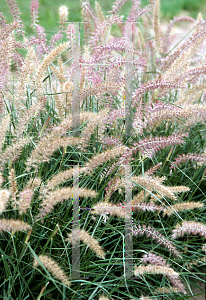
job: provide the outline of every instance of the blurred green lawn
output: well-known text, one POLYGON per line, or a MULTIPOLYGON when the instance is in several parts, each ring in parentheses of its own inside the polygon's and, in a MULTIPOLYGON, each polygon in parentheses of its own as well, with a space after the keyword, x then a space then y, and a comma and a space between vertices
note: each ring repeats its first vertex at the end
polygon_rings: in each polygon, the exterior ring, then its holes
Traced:
MULTIPOLYGON (((44 27, 48 35, 51 36, 58 31, 58 24, 59 18, 58 13, 58 9, 60 5, 67 5, 70 13, 69 16, 69 21, 81 21, 81 11, 80 0, 60 0, 62 1, 54 0, 39 0, 39 24, 44 27)), ((169 19, 173 17, 182 13, 182 10, 187 10, 190 16, 197 18, 198 12, 202 12, 204 19, 206 14, 206 0, 160 0, 161 6, 161 19, 169 19)), ((32 34, 32 30, 30 26, 30 0, 17 0, 18 7, 21 13, 21 17, 25 25, 26 32, 30 35, 32 34)), ((0 11, 3 12, 8 21, 11 21, 12 18, 7 6, 6 0, 0 0, 0 11)), ((106 14, 111 9, 112 5, 116 0, 100 0, 98 1, 102 8, 106 14)), ((122 8, 120 12, 122 15, 127 16, 132 4, 132 0, 128 0, 128 1, 122 8)), ((142 0, 141 5, 142 7, 148 4, 150 0, 142 0)), ((95 0, 90 0, 91 5, 94 9, 95 4, 95 0)))

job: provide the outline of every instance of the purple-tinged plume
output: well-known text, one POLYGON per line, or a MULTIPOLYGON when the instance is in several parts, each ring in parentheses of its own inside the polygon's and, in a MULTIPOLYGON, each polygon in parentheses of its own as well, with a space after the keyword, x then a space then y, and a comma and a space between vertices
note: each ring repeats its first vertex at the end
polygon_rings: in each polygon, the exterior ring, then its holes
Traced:
MULTIPOLYGON (((161 256, 155 254, 151 252, 147 253, 149 254, 146 254, 140 259, 142 263, 146 264, 149 263, 149 264, 161 266, 170 268, 170 264, 161 256)), ((177 276, 171 275, 167 275, 168 278, 172 286, 175 287, 181 292, 185 294, 186 294, 186 290, 185 287, 181 281, 181 279, 177 276)))
POLYGON ((0 27, 4 27, 6 25, 7 21, 2 12, 0 12, 0 27))
POLYGON ((179 223, 172 231, 173 232, 172 237, 173 239, 177 239, 177 238, 185 235, 186 234, 191 234, 196 235, 198 234, 203 237, 206 238, 206 225, 205 225, 201 223, 190 221, 184 221, 186 222, 182 222, 181 226, 179 223))
POLYGON ((178 17, 174 17, 172 21, 171 19, 169 24, 168 24, 165 36, 163 40, 162 52, 165 53, 167 53, 171 44, 171 32, 174 25, 175 24, 179 22, 195 22, 195 19, 188 16, 180 16, 178 17))
POLYGON ((24 35, 24 31, 22 30, 23 26, 23 23, 20 17, 20 13, 17 5, 15 0, 7 0, 7 4, 13 17, 13 20, 18 22, 18 26, 17 31, 18 35, 24 35))
POLYGON ((127 0, 115 0, 117 1, 113 4, 112 9, 113 10, 108 12, 111 14, 117 14, 122 7, 125 3, 127 0))
POLYGON ((202 164, 206 164, 206 156, 204 155, 197 154, 193 153, 191 153, 187 154, 179 155, 171 164, 170 169, 174 169, 175 170, 177 166, 178 166, 182 163, 185 163, 189 161, 194 161, 198 162, 202 164))
POLYGON ((175 134, 168 137, 160 137, 150 138, 150 137, 143 140, 141 140, 137 143, 133 144, 133 153, 137 152, 138 150, 143 156, 147 156, 151 158, 159 151, 164 148, 169 146, 176 145, 184 144, 185 142, 183 138, 187 137, 188 135, 189 134, 185 133, 180 135, 175 134))
POLYGON ((38 10, 39 4, 38 0, 34 0, 32 1, 31 2, 30 8, 31 12, 31 27, 35 28, 33 27, 37 26, 38 18, 38 10))
POLYGON ((153 6, 149 4, 149 5, 140 9, 138 9, 138 2, 140 1, 137 1, 137 4, 132 6, 132 8, 127 19, 128 22, 135 22, 145 13, 149 11, 152 7, 153 6))
POLYGON ((49 50, 51 50, 55 47, 57 43, 63 36, 62 34, 58 32, 58 33, 53 36, 50 41, 49 46, 49 50))
POLYGON ((142 236, 145 234, 147 237, 148 238, 155 240, 158 244, 162 245, 177 257, 181 257, 180 253, 177 250, 173 243, 166 239, 164 235, 161 234, 153 228, 149 226, 148 227, 145 225, 138 225, 138 227, 135 225, 133 229, 131 229, 133 233, 134 236, 142 236))

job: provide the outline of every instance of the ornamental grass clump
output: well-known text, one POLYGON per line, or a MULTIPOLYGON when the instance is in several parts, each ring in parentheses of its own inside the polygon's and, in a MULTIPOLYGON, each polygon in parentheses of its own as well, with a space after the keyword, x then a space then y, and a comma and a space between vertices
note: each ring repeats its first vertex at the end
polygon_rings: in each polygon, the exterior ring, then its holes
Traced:
POLYGON ((176 299, 186 299, 193 287, 191 274, 201 281, 198 272, 205 261, 206 216, 205 203, 205 118, 206 114, 205 75, 205 21, 200 13, 196 19, 180 16, 171 20, 164 31, 161 21, 161 1, 155 0, 145 7, 141 7, 141 1, 129 0, 115 0, 110 12, 106 15, 98 1, 93 8, 89 1, 81 0, 81 23, 79 27, 69 21, 75 15, 69 6, 60 6, 57 13, 58 31, 50 38, 42 26, 39 13, 41 6, 38 0, 31 1, 31 20, 32 36, 27 35, 15 0, 5 0, 12 15, 11 24, 0 11, 0 209, 1 253, 0 264, 1 296, 6 299, 103 299, 159 299, 160 295, 176 299), (179 22, 190 25, 191 29, 181 43, 174 44, 174 24, 179 22), (126 2, 130 3, 130 13, 120 14, 122 8, 126 2))

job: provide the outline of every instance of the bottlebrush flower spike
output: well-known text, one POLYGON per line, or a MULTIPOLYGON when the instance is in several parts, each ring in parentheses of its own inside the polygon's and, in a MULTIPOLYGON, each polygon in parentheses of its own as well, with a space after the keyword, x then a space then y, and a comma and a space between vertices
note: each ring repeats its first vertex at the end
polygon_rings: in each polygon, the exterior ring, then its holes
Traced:
POLYGON ((169 146, 183 144, 186 142, 183 139, 183 138, 188 136, 187 132, 183 134, 175 134, 168 137, 159 137, 151 138, 151 137, 141 140, 137 143, 134 143, 132 149, 133 153, 135 153, 138 149, 143 156, 147 156, 151 158, 159 151, 164 148, 169 146))
POLYGON ((7 21, 2 12, 0 12, 0 27, 2 27, 2 28, 6 25, 7 21))
POLYGON ((158 179, 157 178, 153 178, 149 176, 137 176, 135 177, 131 177, 131 180, 138 185, 146 189, 147 190, 152 192, 153 190, 157 192, 163 197, 167 197, 171 199, 176 201, 177 199, 177 198, 174 194, 174 193, 187 191, 190 189, 187 187, 181 187, 183 186, 177 187, 179 186, 173 187, 169 187, 162 185, 158 179))
POLYGON ((0 192, 0 213, 1 215, 3 211, 4 213, 8 200, 10 195, 9 191, 5 189, 1 189, 0 192))
POLYGON ((12 169, 10 169, 9 173, 10 189, 10 193, 12 198, 11 201, 12 199, 12 204, 15 210, 17 207, 17 201, 16 196, 18 192, 18 188, 16 178, 15 171, 12 167, 12 169))
POLYGON ((147 253, 149 254, 144 254, 142 258, 140 260, 143 264, 147 264, 147 263, 155 265, 159 265, 163 266, 170 267, 170 266, 165 259, 161 256, 155 254, 151 252, 147 253))
MULTIPOLYGON (((48 214, 58 202, 59 204, 65 200, 70 199, 73 197, 73 190, 71 187, 67 187, 65 188, 59 189, 55 191, 49 192, 48 192, 46 196, 43 200, 41 204, 41 207, 39 213, 36 218, 38 219, 42 218, 48 214)), ((96 197, 97 195, 98 194, 94 191, 86 189, 78 188, 79 197, 86 197, 84 198, 92 197, 96 197)))
POLYGON ((198 81, 198 80, 200 76, 201 75, 206 74, 206 66, 204 65, 199 66, 201 67, 193 67, 187 68, 189 69, 182 74, 182 72, 178 78, 177 76, 177 81, 181 82, 182 81, 186 78, 187 82, 189 83, 193 83, 193 84, 198 81))
POLYGON ((12 22, 14 23, 9 24, 5 24, 3 30, 1 30, 1 41, 0 41, 2 44, 2 41, 7 39, 12 33, 12 31, 18 27, 18 22, 16 21, 12 22))
MULTIPOLYGON (((162 257, 151 252, 147 253, 149 254, 146 254, 140 259, 142 263, 146 264, 148 263, 152 265, 158 265, 163 267, 167 267, 170 268, 170 264, 162 257)), ((178 276, 168 275, 167 276, 169 280, 172 285, 172 287, 176 288, 178 291, 179 292, 186 294, 186 290, 184 285, 183 284, 181 280, 178 276)))
POLYGON ((4 141, 8 127, 10 123, 10 115, 8 115, 3 118, 2 119, 0 126, 0 133, 1 131, 0 140, 0 152, 2 151, 1 148, 2 149, 4 141))
POLYGON ((93 214, 102 215, 109 214, 113 216, 117 216, 124 219, 130 217, 126 215, 124 208, 121 204, 117 205, 116 205, 112 203, 105 202, 101 202, 99 203, 98 203, 93 206, 92 207, 93 210, 90 210, 90 213, 93 214))
MULTIPOLYGON (((201 97, 204 92, 206 87, 205 84, 206 83, 196 83, 183 93, 180 93, 180 96, 177 102, 176 103, 177 105, 181 105, 183 104, 184 106, 191 105, 190 103, 194 102, 197 99, 201 97)), ((196 119, 194 114, 192 119, 196 119)), ((195 110, 195 106, 193 106, 194 108, 195 110)), ((204 108, 203 105, 202 107, 204 108)), ((195 105, 197 105, 196 103, 195 105)), ((188 127, 188 124, 187 125, 188 127)))
MULTIPOLYGON (((90 16, 92 13, 92 11, 90 15, 90 13, 91 9, 90 9, 88 1, 85 1, 81 0, 81 4, 82 8, 81 12, 82 20, 84 23, 84 34, 85 32, 84 38, 85 42, 87 42, 91 34, 92 28, 91 20, 92 21, 94 22, 94 18, 90 18, 90 16)), ((99 23, 99 21, 97 18, 97 23, 99 23)))
POLYGON ((110 15, 106 20, 95 28, 95 31, 93 35, 90 39, 89 45, 92 49, 95 44, 98 44, 99 40, 99 39, 104 33, 108 26, 110 26, 115 23, 121 21, 122 17, 123 16, 114 15, 110 15))
POLYGON ((43 61, 37 70, 36 75, 36 85, 38 85, 42 81, 45 69, 49 66, 49 65, 57 56, 61 54, 61 52, 65 50, 69 45, 71 43, 67 42, 66 42, 59 45, 55 48, 49 53, 47 55, 44 59, 43 61))
POLYGON ((143 202, 148 198, 146 197, 150 196, 150 193, 144 190, 140 191, 135 197, 134 195, 133 201, 132 199, 134 205, 138 205, 138 204, 143 202))
POLYGON ((109 15, 110 14, 116 15, 125 3, 127 0, 116 0, 112 7, 112 11, 109 11, 109 15))
POLYGON ((161 34, 160 29, 160 24, 159 15, 160 5, 159 0, 155 0, 154 3, 153 13, 154 19, 153 24, 154 22, 153 26, 155 34, 155 47, 157 52, 161 52, 162 50, 161 51, 162 46, 161 48, 160 32, 161 34))
POLYGON ((81 0, 82 6, 82 15, 83 21, 90 23, 88 24, 89 30, 91 26, 90 20, 92 20, 94 25, 94 28, 96 28, 98 23, 98 20, 88 0, 82 1, 84 0, 81 0))
POLYGON ((21 138, 16 142, 7 147, 1 155, 0 158, 0 171, 3 170, 3 167, 5 163, 9 160, 12 165, 14 161, 18 159, 18 158, 21 154, 22 149, 25 145, 30 143, 31 142, 29 138, 21 138))
MULTIPOLYGON (((21 98, 21 99, 26 101, 27 88, 29 80, 27 79, 31 78, 36 66, 35 61, 36 63, 37 57, 35 51, 33 47, 29 47, 28 50, 27 54, 24 60, 20 70, 20 76, 18 77, 18 81, 16 85, 17 90, 16 91, 14 95, 14 102, 15 108, 18 112, 18 115, 21 116, 25 112, 22 112, 19 99, 21 98)), ((16 127, 16 132, 17 136, 18 134, 23 132, 18 132, 19 129, 24 127, 19 118, 19 123, 18 130, 16 127)), ((24 121, 25 119, 25 114, 24 116, 24 121)))
POLYGON ((94 116, 88 123, 84 129, 82 130, 81 134, 80 149, 84 149, 83 148, 88 146, 90 138, 93 132, 97 126, 102 126, 105 118, 108 115, 109 111, 110 110, 106 109, 101 111, 95 115, 94 116))
POLYGON ((110 129, 114 127, 116 123, 118 118, 123 118, 125 115, 125 110, 122 108, 116 110, 115 109, 110 111, 108 115, 106 117, 104 121, 104 126, 103 124, 104 128, 103 126, 104 129, 108 128, 110 129))
POLYGON ((167 56, 164 61, 161 67, 162 71, 164 71, 168 69, 176 59, 182 55, 190 49, 192 50, 192 47, 194 47, 198 44, 199 44, 205 39, 206 33, 205 27, 204 24, 205 21, 202 22, 198 24, 196 29, 190 37, 180 46, 170 55, 167 56))
POLYGON ((167 29, 165 35, 163 39, 163 44, 162 51, 163 53, 167 53, 171 44, 171 31, 174 25, 175 24, 179 22, 195 22, 195 19, 188 16, 180 16, 178 17, 174 17, 172 21, 171 19, 168 25, 167 24, 167 29))
POLYGON ((168 187, 171 192, 174 193, 179 193, 186 192, 190 190, 190 188, 185 186, 174 186, 172 187, 168 187))
POLYGON ((172 242, 165 238, 165 236, 161 234, 153 228, 149 226, 148 227, 145 225, 138 225, 138 227, 135 225, 131 230, 133 235, 135 236, 139 236, 137 235, 143 236, 144 234, 148 237, 146 238, 151 238, 156 241, 159 245, 162 245, 172 253, 176 256, 181 258, 182 257, 175 247, 172 242))
POLYGON ((153 175, 153 173, 157 171, 162 165, 162 162, 161 162, 156 165, 152 167, 148 170, 145 172, 145 175, 149 176, 153 175))
POLYGON ((182 202, 184 203, 179 203, 175 205, 173 205, 164 210, 164 216, 167 215, 169 216, 174 213, 178 211, 190 210, 198 208, 199 209, 204 207, 204 204, 200 202, 182 202))
POLYGON ((144 266, 140 266, 139 267, 135 266, 134 276, 140 276, 146 274, 162 274, 168 276, 168 275, 173 276, 179 276, 179 274, 172 269, 173 268, 158 266, 154 265, 150 265, 144 266))
POLYGON ((35 0, 31 1, 30 7, 31 13, 31 27, 33 27, 33 30, 35 26, 37 26, 38 21, 39 23, 38 18, 38 12, 39 2, 38 0, 35 0))
POLYGON ((71 137, 67 137, 51 138, 49 140, 47 135, 46 137, 41 139, 34 150, 32 151, 31 156, 32 157, 28 158, 26 163, 27 167, 29 167, 37 165, 43 162, 45 162, 49 161, 49 158, 52 154, 54 152, 61 147, 66 147, 72 145, 77 145, 81 142, 80 138, 71 137))
POLYGON ((104 14, 100 5, 96 0, 95 3, 95 11, 97 15, 98 19, 98 23, 101 23, 105 21, 105 19, 104 14))
POLYGON ((5 231, 13 232, 20 231, 27 231, 31 229, 31 226, 27 223, 24 222, 20 220, 6 219, 1 219, 0 222, 0 232, 5 231))
POLYGON ((162 81, 153 81, 145 84, 141 87, 137 89, 133 92, 132 98, 133 102, 137 99, 141 97, 145 92, 150 91, 157 89, 170 89, 174 88, 175 89, 184 88, 185 86, 184 84, 176 83, 178 82, 162 81))
POLYGON ((39 263, 41 262, 43 266, 47 269, 58 279, 66 286, 69 287, 71 286, 71 281, 70 283, 69 279, 59 265, 53 260, 49 257, 45 255, 41 255, 37 257, 39 258, 37 259, 36 257, 34 258, 33 267, 36 267, 41 264, 39 263))
POLYGON ((26 213, 27 209, 30 207, 31 201, 33 195, 33 191, 30 189, 24 189, 24 190, 20 192, 19 197, 20 195, 20 198, 18 202, 18 204, 20 215, 23 215, 21 214, 26 213))
POLYGON ((170 168, 170 169, 174 169, 175 171, 176 167, 177 167, 182 163, 188 162, 189 160, 199 162, 201 165, 206 164, 206 156, 204 155, 194 153, 191 153, 187 154, 180 155, 171 163, 170 168))
POLYGON ((83 101, 87 96, 92 95, 101 95, 109 92, 112 93, 116 93, 117 90, 121 89, 122 85, 121 82, 116 82, 107 81, 98 83, 95 84, 90 87, 88 87, 82 90, 80 94, 80 101, 83 101))
POLYGON ((103 136, 99 138, 99 141, 102 145, 102 149, 104 150, 108 150, 108 146, 109 148, 110 146, 115 147, 122 146, 123 144, 120 140, 119 138, 115 138, 114 136, 103 136))
MULTIPOLYGON (((27 138, 22 137, 24 131, 26 131, 26 127, 29 121, 33 118, 38 116, 42 110, 44 110, 46 102, 46 97, 45 97, 38 99, 38 103, 33 103, 28 110, 19 116, 18 120, 18 124, 15 128, 15 133, 16 137, 13 140, 14 143, 19 144, 20 144, 20 141, 22 141, 22 143, 27 143, 25 142, 29 139, 27 138)), ((13 146, 11 145, 8 149, 13 146)))
MULTIPOLYGON (((72 117, 73 116, 69 115, 68 118, 62 120, 58 125, 54 125, 51 130, 51 133, 47 135, 48 139, 48 141, 53 138, 62 136, 66 135, 67 131, 71 130, 72 126, 72 117)), ((82 111, 84 112, 80 112, 80 123, 83 123, 90 120, 97 114, 92 112, 82 111)))
POLYGON ((33 191, 41 185, 42 181, 40 178, 36 177, 35 178, 31 178, 27 184, 26 185, 25 189, 31 189, 33 191))
POLYGON ((182 222, 182 225, 178 224, 174 227, 176 228, 171 231, 173 232, 172 237, 173 239, 177 239, 179 237, 184 236, 184 234, 194 234, 194 235, 198 234, 203 237, 206 238, 206 225, 203 224, 198 222, 188 221, 184 221, 186 222, 182 222))
POLYGON ((143 128, 153 127, 154 126, 159 124, 163 121, 170 122, 172 122, 174 119, 178 121, 178 119, 188 119, 194 116, 194 114, 198 116, 198 121, 201 117, 204 120, 206 116, 206 107, 205 105, 193 104, 194 105, 188 104, 181 106, 183 107, 178 107, 167 103, 157 102, 151 107, 145 107, 146 113, 145 119, 143 123, 143 128))
MULTIPOLYGON (((58 79, 59 80, 61 85, 65 82, 67 81, 65 76, 63 68, 61 56, 59 59, 59 67, 58 69, 54 67, 51 65, 50 67, 52 71, 58 79)), ((54 93, 55 92, 56 94, 56 89, 53 84, 54 93)), ((58 105, 55 103, 58 108, 58 112, 59 110, 59 106, 60 104, 58 105)), ((59 96, 58 94, 59 97, 60 99, 60 94, 59 96)), ((55 95, 54 96, 58 96, 57 95, 55 95)), ((62 116, 61 120, 63 118, 62 116)), ((55 101, 56 102, 56 98, 55 101)), ((71 84, 72 86, 72 83, 71 84)), ((61 88, 62 90, 62 87, 61 88)))
POLYGON ((54 35, 51 39, 49 45, 49 50, 51 51, 56 46, 57 42, 63 38, 63 35, 60 33, 58 33, 54 35))
MULTIPOLYGON (((46 186, 46 190, 53 190, 60 184, 72 178, 73 178, 73 168, 60 172, 47 182, 46 186)), ((83 167, 79 169, 79 174, 84 173, 86 171, 86 167, 83 167)))
POLYGON ((38 24, 36 28, 37 32, 37 38, 38 36, 41 40, 42 41, 40 45, 39 43, 37 46, 37 51, 40 58, 41 58, 44 53, 48 53, 49 51, 49 50, 46 43, 46 36, 45 31, 43 27, 39 25, 38 24))
POLYGON ((97 155, 92 157, 86 164, 87 169, 86 173, 91 173, 93 169, 97 168, 97 167, 103 163, 110 161, 112 159, 113 159, 122 154, 128 149, 126 146, 120 146, 118 147, 114 147, 113 149, 105 151, 105 152, 97 154, 97 155))
POLYGON ((127 46, 126 47, 125 38, 120 38, 120 39, 114 42, 109 42, 103 45, 99 46, 93 47, 94 52, 93 56, 95 57, 99 57, 101 55, 105 52, 109 51, 110 52, 114 50, 116 51, 127 52, 133 52, 131 53, 140 55, 140 53, 139 51, 134 49, 127 46))
POLYGON ((119 175, 121 174, 117 174, 117 176, 116 176, 109 181, 105 189, 105 202, 108 202, 113 193, 114 192, 118 189, 122 182, 122 181, 119 175))
POLYGON ((65 25, 65 21, 66 23, 68 19, 68 17, 69 12, 67 6, 63 5, 62 4, 59 8, 60 25, 60 28, 63 29, 65 25))
POLYGON ((163 211, 165 210, 164 207, 160 206, 158 206, 152 203, 148 203, 142 202, 138 204, 132 204, 133 201, 130 202, 130 203, 132 206, 132 208, 134 212, 137 211, 141 211, 139 210, 146 211, 153 211, 151 212, 160 211, 158 212, 163 211))
POLYGON ((38 36, 34 37, 32 37, 26 41, 25 45, 25 49, 27 47, 29 47, 33 45, 44 45, 44 43, 45 43, 43 39, 38 36))
POLYGON ((24 31, 22 30, 23 26, 23 23, 20 17, 20 13, 17 5, 15 0, 6 0, 8 6, 13 17, 13 20, 18 22, 18 31, 17 31, 19 35, 24 35, 24 31))
POLYGON ((87 231, 83 230, 76 230, 76 231, 69 234, 68 233, 68 238, 65 240, 72 243, 72 245, 75 245, 77 242, 79 236, 79 239, 83 241, 84 245, 85 244, 95 252, 97 256, 103 259, 105 259, 106 254, 103 250, 99 244, 97 240, 90 235, 89 235, 87 231))
POLYGON ((143 86, 134 91, 132 95, 132 99, 131 108, 137 107, 136 108, 135 118, 136 120, 136 126, 139 133, 142 134, 143 125, 142 114, 142 96, 145 92, 160 89, 165 89, 163 90, 172 89, 181 89, 185 88, 185 83, 181 84, 176 82, 164 81, 153 81, 143 85, 143 86))
POLYGON ((130 11, 129 15, 127 19, 128 22, 135 22, 145 13, 149 11, 152 7, 152 6, 150 3, 149 5, 142 8, 139 8, 140 2, 141 1, 133 1, 133 5, 130 11))
POLYGON ((9 79, 9 72, 11 64, 11 60, 14 55, 15 55, 14 42, 14 37, 12 33, 12 31, 16 26, 18 24, 6 24, 4 28, 0 30, 1 39, 0 40, 0 92, 4 91, 9 79))

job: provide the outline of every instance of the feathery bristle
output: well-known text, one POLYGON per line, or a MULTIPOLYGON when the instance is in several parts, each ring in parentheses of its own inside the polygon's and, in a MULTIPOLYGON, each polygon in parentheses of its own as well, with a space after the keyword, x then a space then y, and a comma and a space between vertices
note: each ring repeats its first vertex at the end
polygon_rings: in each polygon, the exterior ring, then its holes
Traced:
POLYGON ((179 203, 175 205, 173 205, 168 208, 164 210, 164 215, 168 215, 169 216, 177 211, 180 212, 180 211, 196 209, 196 208, 200 209, 198 208, 203 208, 204 206, 204 204, 199 202, 185 202, 183 203, 179 203))
POLYGON ((145 265, 141 266, 138 266, 140 267, 135 266, 134 276, 140 276, 146 274, 160 274, 172 276, 179 276, 179 274, 172 269, 173 268, 160 266, 152 265, 143 266, 145 265))
POLYGON ((0 219, 0 232, 3 231, 8 231, 12 232, 21 231, 27 231, 31 229, 32 228, 29 224, 24 222, 20 220, 8 219, 0 219))
POLYGON ((101 202, 94 205, 92 206, 93 210, 90 211, 91 214, 95 214, 100 215, 105 214, 109 214, 113 216, 117 216, 121 218, 123 218, 130 217, 126 215, 124 208, 120 205, 118 206, 112 203, 105 202, 101 202))
MULTIPOLYGON (((69 287, 71 286, 71 281, 70 283, 69 279, 59 265, 53 260, 49 257, 45 255, 39 255, 38 258, 44 267, 47 269, 58 279, 66 286, 69 287)), ((34 259, 33 266, 36 267, 40 264, 36 257, 34 259)))
POLYGON ((1 215, 3 211, 4 212, 9 198, 10 194, 8 190, 4 189, 0 190, 0 213, 1 215))
POLYGON ((75 230, 77 231, 70 233, 72 234, 68 234, 68 238, 65 240, 72 243, 72 244, 76 244, 78 238, 85 244, 95 252, 97 256, 103 259, 105 259, 106 254, 103 250, 99 244, 97 240, 90 235, 84 230, 75 230))
POLYGON ((160 4, 160 0, 155 0, 154 4, 154 8, 153 12, 154 16, 154 26, 155 38, 155 42, 156 50, 161 52, 161 48, 160 31, 160 23, 159 16, 160 4))
MULTIPOLYGON (((43 200, 41 204, 41 209, 40 207, 39 213, 36 218, 38 219, 43 217, 50 213, 50 212, 56 204, 60 203, 68 199, 72 199, 73 197, 73 188, 69 187, 65 187, 67 188, 58 189, 55 191, 48 192, 43 200)), ((92 197, 96 197, 97 195, 98 194, 94 191, 86 189, 78 188, 79 197, 86 197, 84 198, 92 197)))

